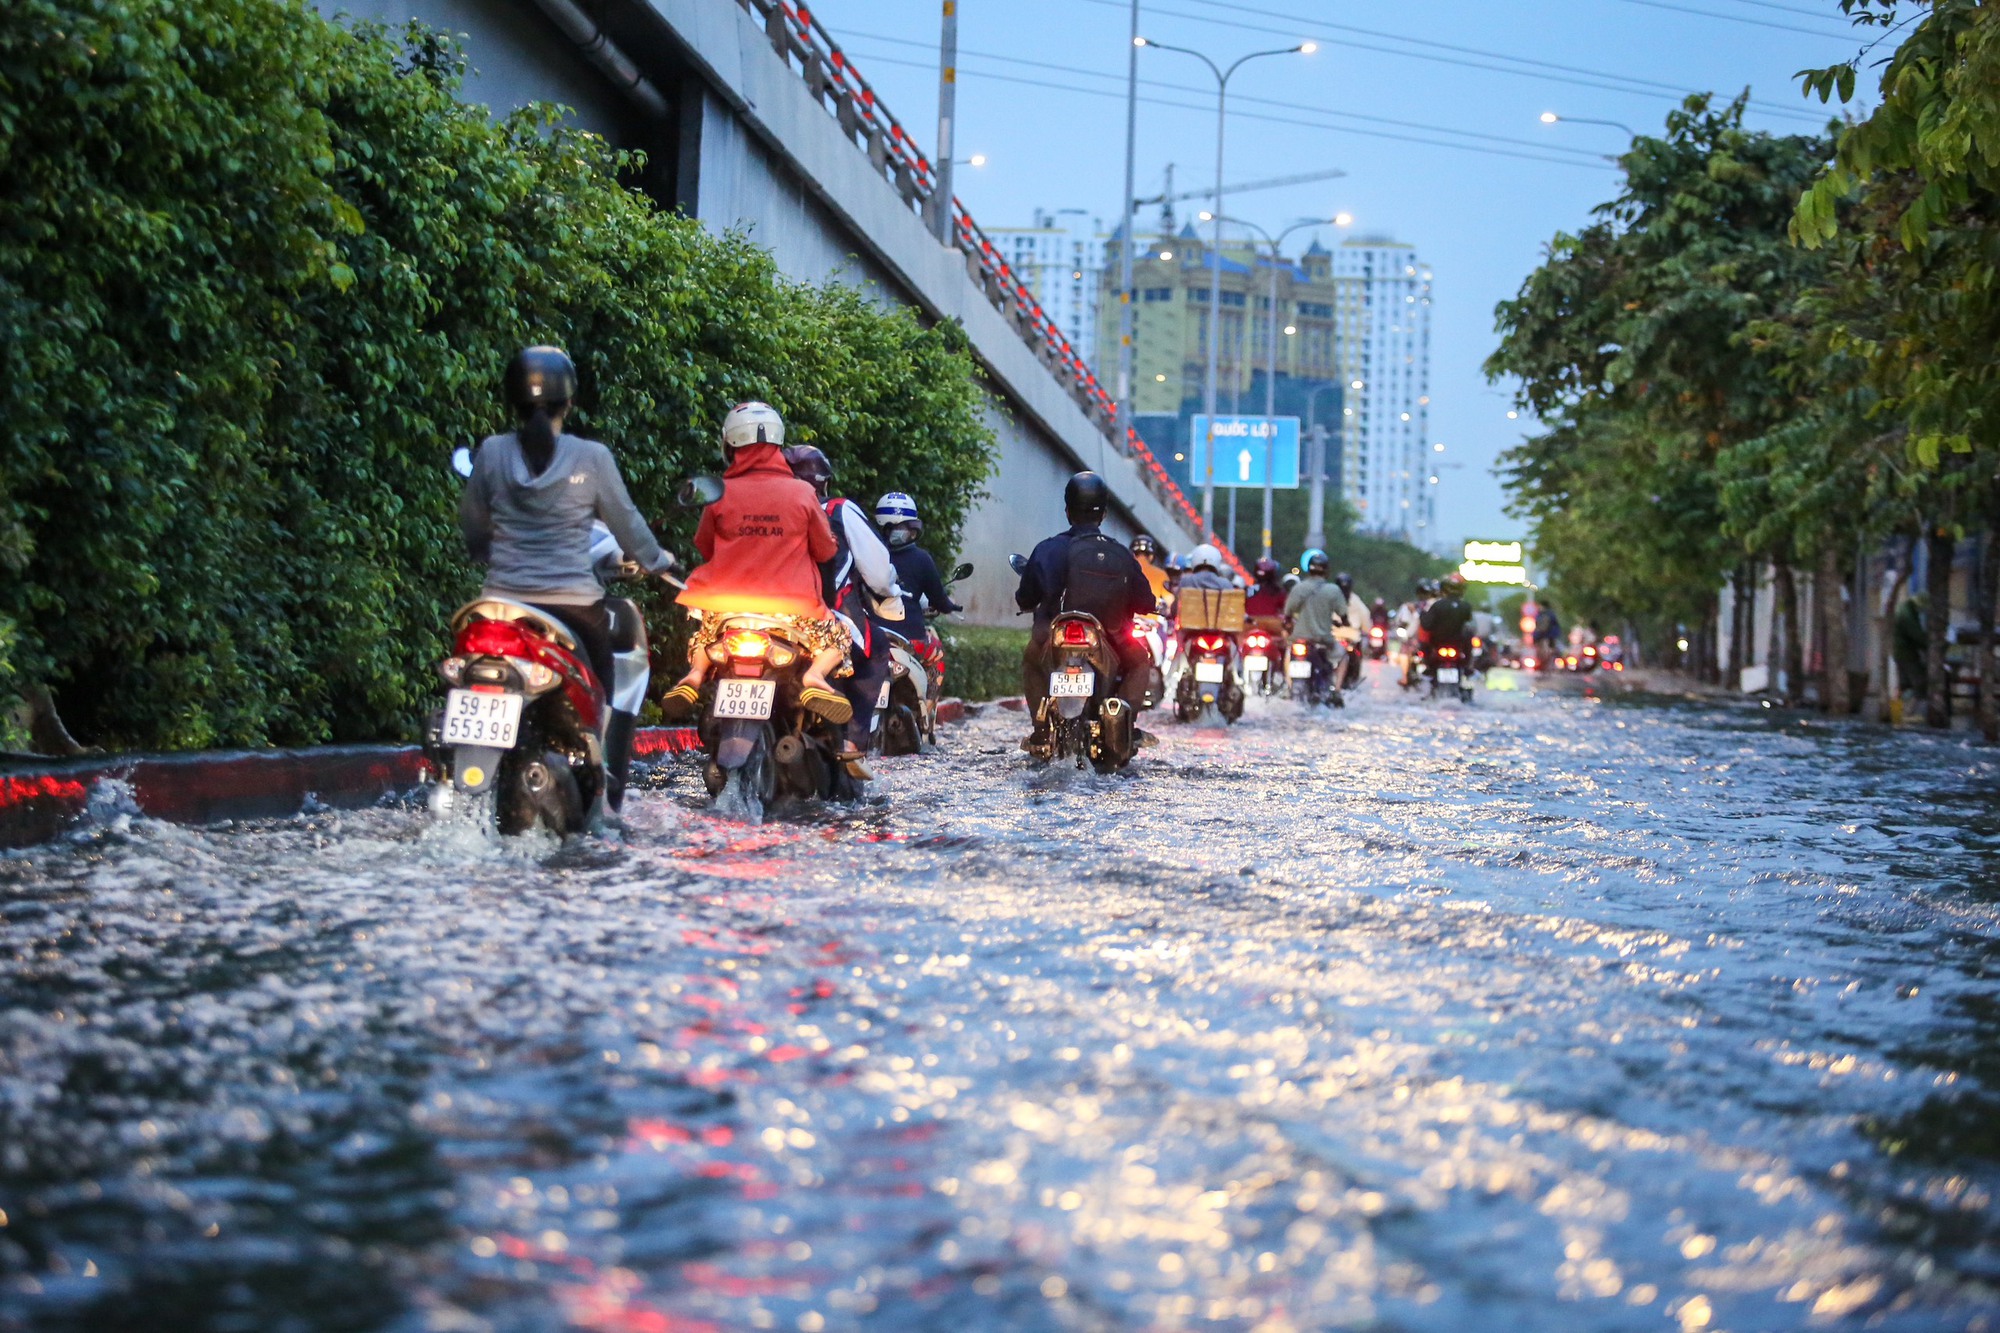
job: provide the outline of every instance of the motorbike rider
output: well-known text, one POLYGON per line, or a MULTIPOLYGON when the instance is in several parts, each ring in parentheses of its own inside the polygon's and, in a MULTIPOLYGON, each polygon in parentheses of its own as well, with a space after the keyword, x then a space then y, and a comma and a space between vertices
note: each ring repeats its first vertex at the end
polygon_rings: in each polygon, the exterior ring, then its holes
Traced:
POLYGON ((1271 619, 1283 616, 1288 591, 1280 581, 1280 567, 1274 559, 1267 557, 1259 559, 1254 568, 1254 582, 1246 598, 1246 615, 1254 619, 1271 619))
POLYGON ((1421 615, 1438 594, 1440 585, 1437 579, 1425 578, 1417 581, 1415 598, 1400 607, 1397 616, 1395 634, 1398 641, 1400 681, 1407 688, 1414 684, 1420 655, 1421 615))
POLYGON ((1448 575, 1441 581, 1439 594, 1422 613, 1420 620, 1420 639, 1427 646, 1453 646, 1459 650, 1462 660, 1470 663, 1470 642, 1472 634, 1473 610, 1463 597, 1467 582, 1461 574, 1455 572, 1448 575))
MULTIPOLYGON (((568 629, 581 647, 601 687, 609 694, 614 682, 614 618, 632 612, 629 603, 609 606, 591 554, 593 521, 602 521, 630 559, 650 574, 663 574, 674 565, 634 506, 615 461, 606 446, 562 431, 577 389, 577 373, 569 357, 555 346, 537 345, 518 351, 505 370, 504 394, 519 423, 514 431, 485 439, 475 454, 472 473, 460 499, 460 527, 473 561, 487 566, 482 596, 526 603, 568 629)), ((607 805, 619 809, 630 761, 631 728, 611 727, 606 738, 607 805)))
POLYGON ((887 638, 878 631, 885 625, 900 632, 906 616, 891 554, 857 503, 829 494, 835 470, 824 452, 811 445, 793 445, 784 452, 794 475, 812 486, 828 520, 838 548, 834 556, 822 564, 823 594, 835 613, 848 627, 852 640, 851 673, 840 684, 853 709, 840 759, 856 779, 866 780, 871 776, 862 764, 862 756, 869 747, 879 720, 878 708, 891 675, 892 658, 887 638))
POLYGON ((1363 641, 1372 623, 1372 615, 1367 605, 1353 590, 1353 576, 1345 570, 1336 573, 1332 582, 1346 597, 1346 606, 1343 616, 1343 623, 1355 632, 1341 685, 1342 689, 1350 688, 1360 677, 1362 670, 1362 654, 1363 641))
POLYGON ((722 421, 721 442, 727 462, 722 496, 704 509, 694 539, 704 562, 690 573, 678 604, 704 615, 690 645, 690 670, 662 699, 662 712, 672 721, 691 715, 710 664, 706 650, 720 633, 724 612, 788 616, 799 642, 814 654, 802 678, 801 705, 836 725, 851 722, 853 706, 829 681, 851 647, 850 634, 825 603, 819 566, 840 549, 813 489, 795 478, 783 454, 784 422, 769 404, 753 401, 735 405, 722 421))
MULTIPOLYGON (((917 542, 924 529, 914 499, 906 493, 890 492, 878 499, 874 512, 875 522, 887 547, 896 582, 908 596, 916 599, 920 610, 936 614, 947 614, 964 610, 950 597, 931 554, 917 542)), ((913 630, 921 634, 921 627, 913 626, 913 630)))
POLYGON ((1237 583, 1223 571, 1224 560, 1219 549, 1212 544, 1204 543, 1195 547, 1188 555, 1188 569, 1179 582, 1179 589, 1233 590, 1238 587, 1237 583))
MULTIPOLYGON (((1030 716, 1039 718, 1049 690, 1051 623, 1063 611, 1085 612, 1097 618, 1117 659, 1120 677, 1115 692, 1137 713, 1146 698, 1149 651, 1130 633, 1133 616, 1152 613, 1156 606, 1152 587, 1132 552, 1102 534, 1101 527, 1111 494, 1100 475, 1085 470, 1070 477, 1063 496, 1070 528, 1039 543, 1028 558, 1016 595, 1017 607, 1034 615, 1030 642, 1023 655, 1023 685, 1030 716)), ((1022 747, 1031 750, 1048 742, 1044 727, 1040 722, 1022 747)))
POLYGON ((1131 540, 1130 549, 1153 590, 1156 602, 1163 613, 1173 594, 1169 573, 1162 560, 1158 543, 1150 534, 1140 533, 1131 540))
POLYGON ((1338 639, 1336 629, 1345 626, 1348 612, 1348 593, 1327 578, 1329 561, 1324 551, 1314 548, 1303 553, 1300 562, 1302 576, 1288 594, 1283 611, 1292 639, 1331 650, 1338 639))

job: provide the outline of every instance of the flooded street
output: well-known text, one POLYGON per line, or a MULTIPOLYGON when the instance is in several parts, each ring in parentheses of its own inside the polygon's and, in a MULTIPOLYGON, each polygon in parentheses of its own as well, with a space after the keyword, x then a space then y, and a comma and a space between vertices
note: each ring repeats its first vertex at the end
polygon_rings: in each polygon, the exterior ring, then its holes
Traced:
POLYGON ((1429 1330, 2000 1329, 2000 806, 2000 756, 1966 738, 1837 726, 1738 706, 1495 689, 1468 708, 1395 698, 1377 682, 1345 713, 1305 720, 1291 704, 1258 705, 1228 734, 1171 726, 1125 778, 1027 770, 1019 716, 996 711, 948 732, 944 752, 879 765, 881 803, 743 827, 702 814, 691 767, 634 798, 632 844, 485 848, 401 808, 196 832, 102 812, 68 843, 0 860, 0 1329, 476 1330, 1362 1328, 1429 1330))

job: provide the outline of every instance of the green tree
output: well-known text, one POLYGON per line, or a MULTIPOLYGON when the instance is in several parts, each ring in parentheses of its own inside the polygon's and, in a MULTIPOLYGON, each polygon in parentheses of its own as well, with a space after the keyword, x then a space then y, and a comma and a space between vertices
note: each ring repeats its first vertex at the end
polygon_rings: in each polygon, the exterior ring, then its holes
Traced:
POLYGON ((528 340, 566 345, 581 369, 577 428, 612 445, 641 508, 682 552, 693 521, 670 503, 678 479, 716 464, 714 425, 732 401, 762 395, 788 413, 798 439, 825 442, 857 492, 894 483, 924 503, 932 536, 948 549, 991 466, 990 406, 961 333, 842 287, 790 283, 743 235, 714 237, 620 185, 638 163, 542 107, 497 120, 457 99, 463 57, 439 35, 333 24, 301 4, 254 0, 19 0, 0 33, 0 416, 9 427, 0 472, 0 678, 51 687, 79 735, 106 745, 182 747, 408 736, 436 688, 431 674, 449 607, 478 586, 457 538, 450 449, 505 427, 496 389, 507 356, 528 340))

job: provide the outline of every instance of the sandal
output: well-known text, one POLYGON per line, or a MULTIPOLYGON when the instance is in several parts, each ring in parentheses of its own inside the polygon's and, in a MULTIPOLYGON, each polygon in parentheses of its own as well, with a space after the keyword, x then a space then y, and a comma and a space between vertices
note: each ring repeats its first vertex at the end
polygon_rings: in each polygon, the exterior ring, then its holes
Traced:
POLYGON ((662 716, 671 721, 684 721, 693 715, 699 700, 698 690, 690 684, 681 683, 669 690, 661 699, 660 705, 662 716))
POLYGON ((853 707, 847 699, 832 691, 809 686, 801 690, 800 699, 801 706, 834 725, 845 725, 853 718, 853 707))

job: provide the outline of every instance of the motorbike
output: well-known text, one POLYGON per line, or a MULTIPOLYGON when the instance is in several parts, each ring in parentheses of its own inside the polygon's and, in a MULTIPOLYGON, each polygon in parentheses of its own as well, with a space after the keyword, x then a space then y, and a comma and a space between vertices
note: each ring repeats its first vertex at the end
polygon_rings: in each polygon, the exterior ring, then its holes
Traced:
POLYGON ((1114 693, 1118 663, 1102 624, 1095 617, 1080 612, 1064 612, 1051 621, 1051 672, 1049 693, 1035 721, 1048 737, 1046 751, 1035 756, 1044 763, 1071 757, 1080 769, 1088 762, 1098 773, 1111 774, 1127 765, 1135 749, 1136 733, 1132 707, 1114 693))
POLYGON ((1380 624, 1374 624, 1368 631, 1366 652, 1368 657, 1378 661, 1386 659, 1389 653, 1388 636, 1387 628, 1380 624))
POLYGON ((717 807, 757 821, 778 797, 852 801, 860 790, 839 759, 844 730, 803 706, 799 697, 812 652, 796 638, 790 617, 718 611, 721 621, 715 640, 707 650, 711 666, 704 688, 698 732, 706 759, 703 771, 705 785, 717 807))
POLYGON ((1149 708, 1157 706, 1165 697, 1165 682, 1163 664, 1171 658, 1173 646, 1166 619, 1159 615, 1142 615, 1134 617, 1131 633, 1135 641, 1142 643, 1147 648, 1150 661, 1144 707, 1149 708))
MULTIPOLYGON (((912 637, 886 630, 891 656, 890 689, 876 730, 882 753, 889 756, 915 754, 937 743, 936 724, 938 703, 942 699, 945 665, 942 639, 927 621, 921 635, 912 637)), ((973 574, 973 565, 959 564, 946 582, 947 589, 973 574)))
POLYGON ((1339 683, 1347 662, 1348 648, 1343 641, 1337 640, 1332 644, 1295 641, 1290 645, 1286 672, 1292 698, 1302 700, 1310 706, 1345 707, 1346 702, 1339 683))
POLYGON ((1194 630, 1185 632, 1183 646, 1184 662, 1176 693, 1175 710, 1177 721, 1191 722, 1213 707, 1230 725, 1241 718, 1245 702, 1244 691, 1234 669, 1235 635, 1223 630, 1194 630))
MULTIPOLYGON (((626 775, 607 766, 606 754, 627 753, 650 680, 650 656, 643 618, 634 602, 610 597, 615 678, 607 685, 597 679, 575 635, 549 615, 525 603, 485 596, 459 607, 449 623, 452 648, 437 669, 447 688, 444 706, 432 715, 425 733, 425 753, 438 779, 428 791, 431 813, 443 817, 464 801, 476 802, 500 833, 511 836, 540 827, 563 838, 583 833, 599 821, 622 788, 626 775)), ((602 523, 594 525, 591 554, 601 578, 639 577, 602 523)), ((459 449, 452 464, 462 477, 472 474, 471 451, 459 449)))
POLYGON ((1248 629, 1243 640, 1243 672, 1249 691, 1267 697, 1284 693, 1287 688, 1287 679, 1282 669, 1286 659, 1286 652, 1282 636, 1261 624, 1248 629))
POLYGON ((1461 702, 1470 703, 1472 699, 1472 666, 1469 652, 1464 644, 1427 644, 1423 650, 1423 673, 1430 681, 1430 695, 1433 699, 1443 692, 1456 696, 1461 702))

